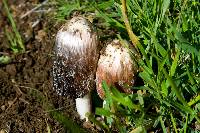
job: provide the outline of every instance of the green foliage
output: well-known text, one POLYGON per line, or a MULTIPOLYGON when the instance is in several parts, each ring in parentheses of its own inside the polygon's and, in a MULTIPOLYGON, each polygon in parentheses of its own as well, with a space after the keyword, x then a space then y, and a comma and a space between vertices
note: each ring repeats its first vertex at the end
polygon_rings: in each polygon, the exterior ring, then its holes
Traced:
POLYGON ((62 0, 58 0, 57 2, 56 0, 58 8, 57 11, 58 9, 56 16, 57 19, 64 20, 66 16, 67 17, 68 17, 72 11, 77 10, 81 10, 80 5, 80 3, 75 1, 78 1, 76 0, 69 1, 67 2, 62 0))
POLYGON ((7 16, 12 28, 12 32, 9 32, 6 28, 5 31, 6 35, 8 40, 9 40, 10 44, 10 47, 14 53, 18 53, 25 52, 25 48, 20 34, 18 31, 15 23, 11 13, 10 13, 6 0, 3 0, 3 4, 5 9, 5 13, 6 11, 7 16))
MULTIPOLYGON (((10 44, 10 48, 14 54, 21 53, 25 52, 25 47, 22 39, 20 34, 17 29, 16 25, 11 13, 10 14, 9 8, 7 4, 6 0, 3 0, 4 9, 7 15, 7 17, 9 21, 12 28, 13 29, 9 30, 5 28, 5 34, 10 44)), ((0 56, 0 64, 6 64, 10 63, 13 57, 7 55, 5 56, 0 56)))
MULTIPOLYGON (((144 85, 139 87, 133 87, 134 90, 140 89, 140 91, 145 91, 145 94, 136 93, 132 95, 123 94, 113 87, 110 88, 103 82, 104 91, 106 92, 106 102, 103 108, 98 108, 96 112, 99 115, 103 115, 106 121, 102 122, 98 122, 93 119, 93 121, 102 127, 106 132, 111 130, 107 127, 112 127, 112 129, 118 129, 119 132, 130 132, 140 128, 145 131, 149 129, 162 129, 165 133, 167 129, 171 132, 193 132, 195 129, 191 126, 195 122, 200 123, 199 109, 200 97, 200 44, 200 21, 199 2, 194 0, 189 1, 185 0, 181 1, 159 0, 126 0, 127 11, 129 22, 132 27, 132 31, 139 37, 140 42, 137 46, 141 55, 141 58, 137 60, 140 70, 139 76, 144 80, 144 85)), ((121 2, 118 0, 111 0, 99 2, 93 1, 89 3, 86 1, 80 2, 80 10, 86 12, 94 12, 94 18, 99 20, 100 25, 113 29, 118 31, 118 36, 124 40, 130 40, 123 21, 121 7, 121 2)))
MULTIPOLYGON (((127 132, 137 132, 142 133, 146 132, 146 130, 154 124, 153 122, 157 119, 158 119, 159 115, 155 113, 154 115, 150 115, 152 114, 147 111, 152 108, 149 107, 148 109, 142 108, 146 105, 144 105, 144 101, 148 99, 150 101, 152 100, 151 99, 148 95, 140 93, 129 95, 121 93, 114 87, 108 87, 104 81, 103 83, 103 87, 105 91, 106 96, 103 108, 96 108, 96 110, 95 114, 97 115, 104 116, 105 121, 101 122, 94 120, 96 119, 91 119, 92 121, 103 129, 107 132, 112 132, 113 130, 117 130, 118 132, 122 132, 126 133, 127 132)), ((154 105, 149 105, 152 106, 154 105)))

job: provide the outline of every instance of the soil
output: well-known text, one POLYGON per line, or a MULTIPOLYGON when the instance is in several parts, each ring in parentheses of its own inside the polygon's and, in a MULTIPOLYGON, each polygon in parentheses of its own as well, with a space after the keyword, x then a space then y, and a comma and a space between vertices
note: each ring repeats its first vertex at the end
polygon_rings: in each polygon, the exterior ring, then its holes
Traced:
POLYGON ((62 132, 60 133, 69 131, 60 124, 51 114, 52 111, 61 111, 67 119, 69 117, 80 125, 84 124, 80 121, 74 108, 74 102, 70 99, 66 97, 59 97, 52 89, 52 60, 53 54, 52 50, 54 46, 55 35, 57 30, 61 25, 57 23, 46 13, 48 10, 44 12, 33 12, 23 18, 19 18, 32 9, 38 4, 41 3, 41 0, 9 0, 8 4, 19 31, 22 36, 26 48, 26 52, 21 54, 13 54, 12 50, 10 49, 9 42, 5 34, 5 28, 10 32, 12 28, 10 25, 2 2, 0 2, 0 54, 12 56, 13 58, 11 62, 7 64, 1 64, 0 67, 0 133, 8 132, 13 133, 32 133, 51 132, 53 133, 62 132))

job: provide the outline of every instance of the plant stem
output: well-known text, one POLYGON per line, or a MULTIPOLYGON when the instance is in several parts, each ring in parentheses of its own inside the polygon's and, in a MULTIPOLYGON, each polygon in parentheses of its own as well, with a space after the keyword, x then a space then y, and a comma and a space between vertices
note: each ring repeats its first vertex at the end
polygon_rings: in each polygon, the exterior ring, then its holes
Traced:
POLYGON ((121 0, 122 6, 122 12, 123 20, 125 24, 126 29, 130 38, 132 42, 134 47, 134 51, 138 52, 137 53, 137 55, 140 59, 140 55, 138 51, 137 46, 140 50, 140 51, 146 60, 146 62, 149 68, 150 66, 151 68, 150 62, 149 62, 147 54, 146 54, 144 49, 142 45, 140 44, 139 39, 133 32, 131 27, 129 23, 129 21, 127 15, 126 0, 121 0))
POLYGON ((136 49, 137 47, 136 46, 139 42, 139 41, 138 37, 134 34, 130 25, 129 22, 127 15, 126 2, 126 0, 121 0, 122 6, 122 14, 125 25, 130 38, 132 42, 136 49))
POLYGON ((175 120, 171 111, 170 110, 170 115, 173 127, 175 131, 175 133, 178 133, 176 126, 177 126, 175 120))
POLYGON ((196 97, 189 102, 188 103, 189 106, 191 106, 199 101, 200 101, 200 95, 199 93, 196 97))

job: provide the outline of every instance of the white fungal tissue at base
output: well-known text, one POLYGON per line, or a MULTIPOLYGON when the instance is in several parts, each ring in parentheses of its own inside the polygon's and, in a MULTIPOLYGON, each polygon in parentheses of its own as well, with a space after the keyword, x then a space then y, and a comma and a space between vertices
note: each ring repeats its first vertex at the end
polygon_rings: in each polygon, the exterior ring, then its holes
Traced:
POLYGON ((82 98, 77 98, 76 101, 76 107, 77 111, 80 116, 80 119, 82 119, 86 118, 86 121, 88 121, 88 118, 86 117, 86 113, 91 112, 91 103, 89 94, 88 94, 82 98))

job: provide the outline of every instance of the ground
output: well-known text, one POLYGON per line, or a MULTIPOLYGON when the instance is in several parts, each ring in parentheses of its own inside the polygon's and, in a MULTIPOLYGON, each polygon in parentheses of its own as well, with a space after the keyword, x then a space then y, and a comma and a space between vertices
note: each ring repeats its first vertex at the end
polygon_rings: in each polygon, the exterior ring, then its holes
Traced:
POLYGON ((4 31, 6 27, 9 31, 11 29, 9 22, 4 9, 1 1, 0 4, 0 55, 6 55, 13 56, 13 59, 10 64, 0 64, 0 130, 1 133, 6 132, 18 132, 25 133, 46 132, 50 129, 51 132, 66 132, 61 124, 51 116, 52 109, 62 110, 67 118, 70 115, 73 120, 78 121, 79 125, 81 125, 81 122, 79 122, 78 117, 74 109, 74 102, 66 97, 61 97, 57 95, 52 89, 52 60, 53 54, 52 50, 54 45, 55 35, 57 30, 61 24, 59 24, 47 15, 46 12, 33 12, 23 18, 19 18, 24 14, 34 8, 37 4, 42 2, 38 0, 33 0, 29 1, 25 0, 15 0, 13 1, 9 0, 8 3, 14 19, 21 35, 22 35, 26 49, 26 53, 15 55, 14 57, 9 45, 9 43, 4 31))

